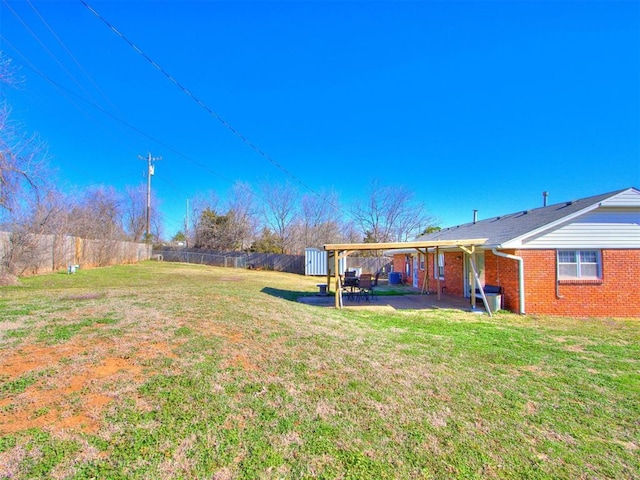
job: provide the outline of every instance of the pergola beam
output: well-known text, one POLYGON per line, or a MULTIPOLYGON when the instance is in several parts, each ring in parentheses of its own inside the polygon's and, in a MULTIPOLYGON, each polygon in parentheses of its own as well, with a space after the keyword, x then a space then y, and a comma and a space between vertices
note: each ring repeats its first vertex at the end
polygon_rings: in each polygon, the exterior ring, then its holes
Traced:
POLYGON ((483 245, 487 239, 461 239, 457 240, 442 240, 403 242, 360 243, 338 244, 324 244, 324 251, 344 251, 381 250, 414 249, 440 247, 455 247, 464 246, 483 245))

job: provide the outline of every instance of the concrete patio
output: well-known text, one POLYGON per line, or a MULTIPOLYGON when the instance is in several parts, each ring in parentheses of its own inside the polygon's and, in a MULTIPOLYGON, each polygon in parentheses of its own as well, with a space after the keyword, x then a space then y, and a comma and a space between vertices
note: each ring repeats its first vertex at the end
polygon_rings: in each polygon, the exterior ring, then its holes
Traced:
MULTIPOLYGON (((343 308, 353 309, 398 310, 450 309, 463 311, 485 313, 485 309, 481 299, 477 302, 476 309, 472 310, 469 299, 450 295, 442 295, 439 301, 435 293, 421 293, 419 289, 405 285, 396 285, 390 286, 382 285, 374 291, 381 293, 367 299, 350 299, 347 295, 343 295, 343 308), (384 295, 384 291, 394 290, 395 295, 384 295)), ((335 308, 335 298, 333 292, 327 295, 312 295, 298 298, 299 302, 315 306, 335 308)))

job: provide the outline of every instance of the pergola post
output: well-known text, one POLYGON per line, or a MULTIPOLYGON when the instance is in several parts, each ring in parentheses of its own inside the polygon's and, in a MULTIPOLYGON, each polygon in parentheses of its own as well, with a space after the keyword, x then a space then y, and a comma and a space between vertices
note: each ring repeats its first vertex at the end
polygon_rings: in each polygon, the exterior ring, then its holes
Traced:
POLYGON ((426 287, 426 292, 429 293, 429 270, 428 253, 428 249, 429 248, 425 249, 426 254, 425 257, 425 281, 424 283, 426 287))
POLYGON ((425 274, 423 278, 423 284, 421 288, 421 293, 423 294, 425 293, 425 289, 428 285, 428 276, 427 263, 428 249, 425 249, 424 252, 420 249, 415 249, 419 252, 418 261, 418 270, 419 272, 420 264, 420 255, 424 254, 425 256, 425 274))
POLYGON ((342 291, 340 279, 339 274, 339 252, 337 249, 334 253, 334 268, 335 286, 336 284, 335 291, 335 307, 339 309, 342 307, 342 291))
POLYGON ((475 293, 478 286, 480 282, 476 280, 478 275, 475 267, 476 261, 475 263, 476 254, 475 250, 476 249, 472 248, 469 260, 473 275, 472 274, 471 290, 470 294, 471 298, 471 306, 475 311, 476 305, 476 300, 475 293))
POLYGON ((331 261, 331 256, 333 252, 334 256, 336 254, 332 251, 327 251, 326 262, 326 282, 328 291, 332 290, 331 289, 331 267, 330 269, 331 261))
POLYGON ((475 309, 476 303, 475 291, 478 285, 479 287, 480 293, 486 310, 489 316, 492 317, 492 313, 485 295, 484 288, 481 283, 479 276, 477 272, 475 258, 476 257, 475 246, 473 245, 468 248, 461 246, 460 247, 463 251, 469 254, 470 264, 473 272, 472 283, 472 289, 470 293, 471 299, 472 309, 475 309))
MULTIPOLYGON (((439 272, 437 272, 436 277, 437 299, 441 301, 441 284, 439 272)), ((439 267, 439 248, 437 245, 435 251, 435 256, 434 265, 438 265, 439 267)))

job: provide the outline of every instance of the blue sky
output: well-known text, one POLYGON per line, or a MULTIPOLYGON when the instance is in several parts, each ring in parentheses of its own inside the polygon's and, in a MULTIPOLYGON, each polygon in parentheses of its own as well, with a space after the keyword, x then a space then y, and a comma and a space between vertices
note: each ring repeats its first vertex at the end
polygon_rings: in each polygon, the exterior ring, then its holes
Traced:
POLYGON ((542 191, 549 191, 553 203, 640 185, 640 1, 450 1, 347 1, 87 1, 97 12, 201 101, 273 160, 262 157, 178 88, 78 1, 0 1, 0 48, 15 60, 25 81, 17 91, 7 92, 14 118, 47 142, 51 161, 66 189, 101 183, 119 188, 144 182, 145 165, 137 155, 161 156, 152 185, 165 218, 168 236, 180 229, 187 199, 214 190, 221 198, 236 180, 252 184, 293 182, 304 193, 334 189, 347 204, 364 197, 370 179, 411 189, 443 227, 471 221, 473 208, 483 218, 542 205, 542 191), (30 65, 64 88, 56 87, 29 69, 30 65))

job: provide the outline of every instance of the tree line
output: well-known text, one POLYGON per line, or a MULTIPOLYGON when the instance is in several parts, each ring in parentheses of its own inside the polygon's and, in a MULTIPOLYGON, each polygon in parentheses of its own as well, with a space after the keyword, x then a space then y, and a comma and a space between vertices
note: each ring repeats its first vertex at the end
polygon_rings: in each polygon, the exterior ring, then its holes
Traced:
MULTIPOLYGON (((0 53, 0 113, 0 231, 8 232, 8 244, 0 249, 3 253, 0 259, 0 285, 4 277, 15 274, 15 251, 32 251, 41 235, 66 235, 92 240, 115 240, 137 242, 145 241, 146 213, 146 190, 144 185, 126 187, 121 193, 111 186, 96 186, 74 191, 58 188, 53 169, 49 166, 46 145, 36 134, 27 133, 22 126, 12 121, 10 107, 4 95, 5 88, 14 88, 20 84, 20 80, 10 60, 0 53)), ((156 231, 160 232, 160 218, 158 212, 151 219, 156 231)))
MULTIPOLYGON (((192 200, 189 220, 185 220, 182 230, 171 238, 175 241, 182 241, 191 247, 223 251, 245 251, 294 254, 302 253, 306 247, 319 247, 327 243, 378 242, 410 240, 434 223, 424 204, 415 200, 414 193, 402 187, 385 186, 375 180, 370 182, 368 195, 352 205, 341 203, 337 192, 302 193, 291 183, 265 184, 255 188, 246 183, 237 182, 223 200, 214 193, 203 194, 192 200)), ((146 188, 144 184, 129 186, 120 191, 110 186, 94 186, 72 192, 59 189, 47 160, 46 145, 36 135, 28 134, 11 122, 9 106, 3 96, 0 101, 0 230, 11 232, 14 238, 28 238, 29 234, 70 235, 88 239, 163 242, 162 216, 152 200, 149 238, 145 238, 146 220, 146 188)), ((19 81, 9 60, 0 53, 0 85, 14 88, 19 81)))
POLYGON ((403 241, 410 240, 434 225, 434 219, 429 215, 425 205, 416 200, 413 192, 403 187, 382 185, 378 180, 372 180, 368 185, 368 192, 359 201, 351 203, 341 203, 337 192, 323 190, 316 193, 301 193, 296 186, 288 182, 278 184, 266 183, 255 189, 248 184, 239 182, 234 185, 225 199, 221 199, 214 193, 201 196, 191 202, 190 221, 186 221, 183 229, 174 236, 172 240, 186 243, 188 247, 225 251, 245 251, 267 253, 300 254, 308 247, 319 248, 328 243, 365 243, 403 241))

